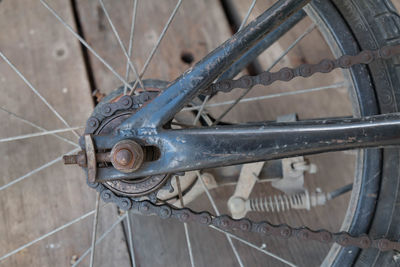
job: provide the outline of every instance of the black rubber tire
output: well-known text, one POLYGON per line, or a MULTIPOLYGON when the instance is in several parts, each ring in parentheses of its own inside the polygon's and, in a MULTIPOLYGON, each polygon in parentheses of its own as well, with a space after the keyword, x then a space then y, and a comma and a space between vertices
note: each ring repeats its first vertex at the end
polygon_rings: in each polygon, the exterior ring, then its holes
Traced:
MULTIPOLYGON (((392 240, 400 240, 400 206, 396 203, 400 203, 400 150, 395 148, 380 150, 367 150, 364 156, 365 162, 364 166, 363 185, 360 197, 364 201, 357 208, 357 212, 349 231, 353 234, 368 233, 371 237, 376 238, 386 237, 392 240)), ((348 47, 357 46, 359 50, 369 49, 373 50, 388 45, 400 44, 400 17, 390 0, 316 0, 311 4, 317 9, 325 9, 332 5, 341 17, 341 21, 347 23, 346 27, 351 33, 337 31, 345 27, 339 25, 335 33, 346 42, 351 42, 348 47), (347 34, 348 40, 344 39, 347 34)), ((367 71, 369 79, 365 80, 365 88, 356 88, 357 96, 361 102, 361 115, 398 112, 400 108, 400 55, 388 60, 380 60, 358 70, 352 69, 353 74, 359 71, 367 71)), ((333 266, 400 266, 400 259, 394 251, 380 252, 376 249, 368 249, 362 250, 350 247, 342 249, 332 263, 333 266)))
MULTIPOLYGON (((376 49, 383 46, 388 45, 400 44, 400 17, 393 5, 389 0, 333 0, 336 6, 347 22, 351 29, 361 49, 376 49)), ((380 177, 380 186, 377 204, 374 213, 373 219, 368 234, 376 238, 385 237, 395 240, 399 240, 400 236, 400 208, 397 204, 400 200, 399 196, 400 188, 400 149, 386 149, 383 151, 382 170, 380 177)), ((378 102, 380 113, 387 113, 398 112, 400 107, 400 57, 398 56, 388 60, 376 62, 368 66, 378 102)), ((387 252, 380 252, 375 249, 367 249, 360 252, 357 256, 355 263, 356 266, 396 266, 400 265, 400 259, 396 262, 395 252, 391 251, 387 252)))

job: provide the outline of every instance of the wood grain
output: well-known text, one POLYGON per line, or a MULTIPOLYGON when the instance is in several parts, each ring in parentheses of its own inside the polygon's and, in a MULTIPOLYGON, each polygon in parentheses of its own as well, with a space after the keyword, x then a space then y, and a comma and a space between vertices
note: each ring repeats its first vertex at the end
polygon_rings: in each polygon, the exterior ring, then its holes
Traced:
MULTIPOLYGON (((80 47, 76 39, 37 1, 19 1, 1 1, 0 6, 0 25, 8 25, 0 30, 0 51, 5 54, 38 90, 72 126, 83 126, 93 107, 91 95, 80 47)), ((95 192, 87 187, 84 175, 79 167, 67 167, 59 162, 0 192, 0 252, 1 256, 82 215, 94 208, 95 192)), ((68 266, 73 255, 80 256, 90 245, 93 215, 90 217, 27 248, 1 262, 1 266, 68 266)), ((1 143, 0 148, 1 159, 0 184, 3 185, 56 158, 73 149, 74 147, 52 136, 45 136, 8 143, 1 143)), ((50 130, 65 127, 11 69, 2 59, 0 65, 0 106, 34 123, 50 130)), ((114 237, 106 240, 97 250, 96 263, 100 266, 110 266, 116 263, 126 266, 129 262, 122 236, 122 228, 118 227, 114 232, 114 237), (114 252, 108 255, 107 251, 114 252)), ((0 110, 0 136, 4 137, 37 132, 38 130, 11 117, 6 113, 0 110)), ((48 1, 70 25, 74 25, 70 1, 48 1)), ((99 234, 116 218, 116 208, 111 206, 101 211, 99 234)), ((71 134, 62 135, 76 142, 77 138, 71 134)))
MULTIPOLYGON (((160 48, 156 53, 144 77, 171 81, 191 66, 182 61, 181 56, 184 52, 192 54, 194 59, 193 63, 200 59, 230 36, 229 28, 221 9, 220 4, 216 1, 209 0, 205 1, 184 1, 161 44, 160 48)), ((126 59, 97 0, 78 1, 78 9, 86 39, 101 56, 116 69, 119 74, 125 75, 126 59)), ((166 1, 139 1, 134 38, 132 60, 136 66, 140 70, 157 40, 177 1, 173 0, 166 1)), ((132 1, 105 1, 105 6, 126 47, 128 49, 130 28, 132 13, 132 1)), ((104 92, 109 92, 120 86, 121 82, 116 78, 96 59, 90 55, 97 87, 104 92)), ((135 79, 132 73, 131 80, 135 79)))
MULTIPOLYGON (((0 2, 0 25, 8 25, 13 31, 3 27, 0 32, 0 50, 16 65, 72 126, 83 125, 93 106, 90 90, 97 89, 107 94, 122 84, 99 60, 89 53, 89 60, 96 88, 90 88, 79 43, 63 27, 38 1, 4 0, 0 2)), ((0 201, 0 256, 37 237, 93 209, 96 194, 86 186, 81 169, 57 164, 1 192, 0 201)), ((144 77, 171 81, 192 65, 184 62, 181 57, 183 53, 191 53, 195 62, 231 36, 231 30, 219 1, 184 1, 184 2, 144 77)), ((137 215, 130 215, 137 266, 191 266, 182 223, 175 221, 137 215)), ((237 122, 254 120, 273 120, 280 115, 297 112, 301 118, 350 115, 351 109, 346 89, 340 89, 304 95, 266 100, 255 103, 238 105, 225 119, 237 122)), ((67 266, 74 255, 80 256, 90 245, 92 221, 91 217, 1 262, 6 266, 67 266)), ((0 144, 2 159, 0 186, 61 155, 74 148, 53 137, 38 137, 34 139, 0 144)), ((7 65, 0 61, 0 106, 5 108, 47 129, 56 129, 65 127, 40 101, 7 65)), ((126 60, 97 0, 77 1, 78 14, 86 40, 120 75, 125 76, 126 60)), ((139 0, 132 60, 140 70, 177 1, 139 0)), ((323 227, 333 231, 339 231, 349 194, 310 211, 294 211, 269 214, 249 213, 250 218, 257 220, 267 219, 274 223, 286 222, 293 226, 305 225, 315 228, 323 227)), ((196 224, 188 224, 196 266, 239 266, 235 257, 224 235, 196 224)), ((354 154, 330 153, 308 158, 320 168, 317 174, 306 176, 306 187, 311 191, 320 188, 324 191, 330 191, 352 180, 354 171, 354 154)), ((330 247, 315 243, 306 246, 299 242, 241 234, 241 236, 259 246, 265 243, 266 249, 301 266, 314 266, 319 264, 330 247)), ((314 63, 327 56, 329 49, 318 31, 314 30, 273 69, 276 70, 284 66, 296 66, 302 63, 314 63)), ((123 228, 119 225, 96 249, 95 266, 130 266, 123 228)), ((256 86, 248 96, 255 96, 314 87, 341 81, 341 72, 335 72, 330 75, 318 75, 312 80, 296 79, 291 83, 277 83, 267 88, 256 86)), ((133 1, 103 0, 126 48, 128 44, 133 1)), ((260 57, 259 63, 265 69, 312 23, 306 18, 260 57)), ((284 266, 280 262, 234 240, 245 266, 284 266)), ((1 137, 30 133, 36 130, 0 111, 1 137)), ((109 205, 100 212, 99 236, 117 219, 115 205, 109 205)), ((226 187, 211 191, 222 214, 227 212, 226 202, 235 187, 226 187)), ((48 1, 74 28, 73 13, 69 1, 48 1)), ((255 187, 252 197, 267 196, 281 193, 266 184, 255 187)), ((231 0, 239 18, 243 18, 252 0, 231 0)), ((189 206, 196 210, 208 210, 214 213, 205 194, 189 206)), ((230 94, 222 94, 212 99, 211 103, 235 99, 241 92, 236 90, 230 94)), ((249 20, 267 8, 273 1, 259 1, 249 20)), ((226 107, 208 110, 217 117, 226 107)), ((62 134, 67 138, 77 141, 73 134, 62 134)), ((89 266, 88 256, 81 266, 89 266)))

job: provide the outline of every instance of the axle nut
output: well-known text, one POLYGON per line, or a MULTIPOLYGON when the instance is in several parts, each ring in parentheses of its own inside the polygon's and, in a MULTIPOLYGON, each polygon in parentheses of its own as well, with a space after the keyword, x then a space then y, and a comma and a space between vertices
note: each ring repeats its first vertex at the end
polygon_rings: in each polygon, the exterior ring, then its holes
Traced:
POLYGON ((139 169, 142 164, 144 160, 144 153, 142 147, 137 143, 132 140, 123 140, 114 145, 111 151, 111 162, 114 167, 118 170, 125 173, 129 173, 139 169))
POLYGON ((114 157, 115 157, 115 161, 119 163, 118 164, 125 166, 126 166, 132 161, 133 157, 132 153, 127 149, 122 149, 118 151, 117 151, 114 157))

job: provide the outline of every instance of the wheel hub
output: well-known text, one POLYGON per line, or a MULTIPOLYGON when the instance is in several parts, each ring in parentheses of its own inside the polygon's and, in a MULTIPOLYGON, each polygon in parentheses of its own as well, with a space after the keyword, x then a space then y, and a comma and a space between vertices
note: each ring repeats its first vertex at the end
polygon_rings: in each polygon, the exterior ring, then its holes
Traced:
MULTIPOLYGON (((105 135, 110 134, 123 122, 133 114, 137 112, 142 106, 152 101, 166 86, 167 82, 156 80, 145 80, 146 91, 138 89, 138 94, 131 96, 123 95, 123 87, 119 88, 103 98, 101 102, 96 106, 90 118, 88 119, 85 130, 85 136, 90 135, 105 135)), ((130 173, 138 169, 147 161, 151 161, 157 159, 158 155, 158 150, 154 147, 141 143, 137 140, 128 140, 121 141, 114 145, 111 151, 93 151, 95 155, 95 169, 100 168, 114 168, 121 172, 130 173)), ((103 182, 91 181, 88 176, 88 184, 92 187, 104 186, 118 196, 139 197, 152 195, 155 196, 157 191, 163 186, 168 179, 168 175, 163 174, 138 178, 121 180, 114 180, 103 182)), ((86 169, 88 174, 90 173, 90 161, 88 151, 83 151, 73 156, 66 156, 63 161, 67 164, 77 164, 86 169)), ((83 137, 80 141, 82 149, 84 146, 83 137)))

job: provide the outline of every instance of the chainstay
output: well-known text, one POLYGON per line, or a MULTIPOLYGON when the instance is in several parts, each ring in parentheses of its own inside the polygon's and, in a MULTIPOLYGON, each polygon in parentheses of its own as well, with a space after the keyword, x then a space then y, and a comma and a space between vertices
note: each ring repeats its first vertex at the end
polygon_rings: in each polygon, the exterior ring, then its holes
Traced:
POLYGON ((268 86, 275 82, 280 81, 287 82, 297 77, 307 78, 317 73, 328 73, 340 68, 345 69, 358 64, 369 64, 378 59, 389 59, 394 56, 400 54, 400 45, 394 46, 386 46, 376 50, 365 50, 353 56, 349 55, 344 55, 335 60, 325 59, 316 64, 303 64, 295 68, 291 68, 285 67, 276 72, 263 72, 254 76, 244 76, 236 80, 225 80, 217 82, 213 84, 202 92, 204 95, 212 95, 218 92, 229 92, 236 88, 249 89, 256 85, 263 85, 268 86))
MULTIPOLYGON (((286 239, 291 238, 296 238, 302 241, 312 240, 327 244, 335 242, 342 246, 353 246, 364 249, 369 248, 375 248, 381 251, 386 251, 393 250, 400 251, 400 242, 392 241, 385 238, 373 239, 365 234, 354 236, 346 232, 339 232, 335 233, 324 229, 315 230, 305 227, 292 227, 286 224, 275 225, 267 221, 255 222, 249 219, 245 218, 237 220, 227 215, 216 216, 206 211, 198 212, 192 210, 188 208, 176 208, 169 204, 163 204, 159 205, 147 200, 141 200, 124 196, 120 196, 111 191, 102 184, 97 182, 93 183, 88 182, 89 186, 97 190, 100 194, 103 201, 116 203, 121 209, 126 210, 130 209, 134 212, 144 215, 156 215, 163 219, 174 218, 182 222, 196 222, 204 225, 213 226, 225 231, 236 231, 251 232, 260 234, 264 236, 273 236, 286 239)), ((244 76, 236 80, 226 80, 215 83, 201 93, 210 95, 219 92, 229 92, 235 88, 250 89, 256 85, 270 85, 277 81, 283 81, 287 82, 297 77, 309 77, 318 72, 323 73, 328 73, 338 68, 349 68, 357 64, 368 64, 379 59, 389 59, 394 56, 400 54, 400 45, 395 46, 387 46, 377 50, 369 50, 363 51, 354 56, 345 55, 335 60, 326 59, 317 64, 303 64, 296 68, 284 68, 277 72, 265 72, 255 76, 244 76)), ((122 102, 125 98, 129 96, 125 96, 117 102, 112 104, 115 110, 123 110, 126 108, 122 102)), ((89 132, 93 132, 100 124, 100 122, 106 117, 96 119, 96 127, 89 126, 89 132)), ((135 101, 143 102, 135 99, 140 96, 130 96, 135 101)))

